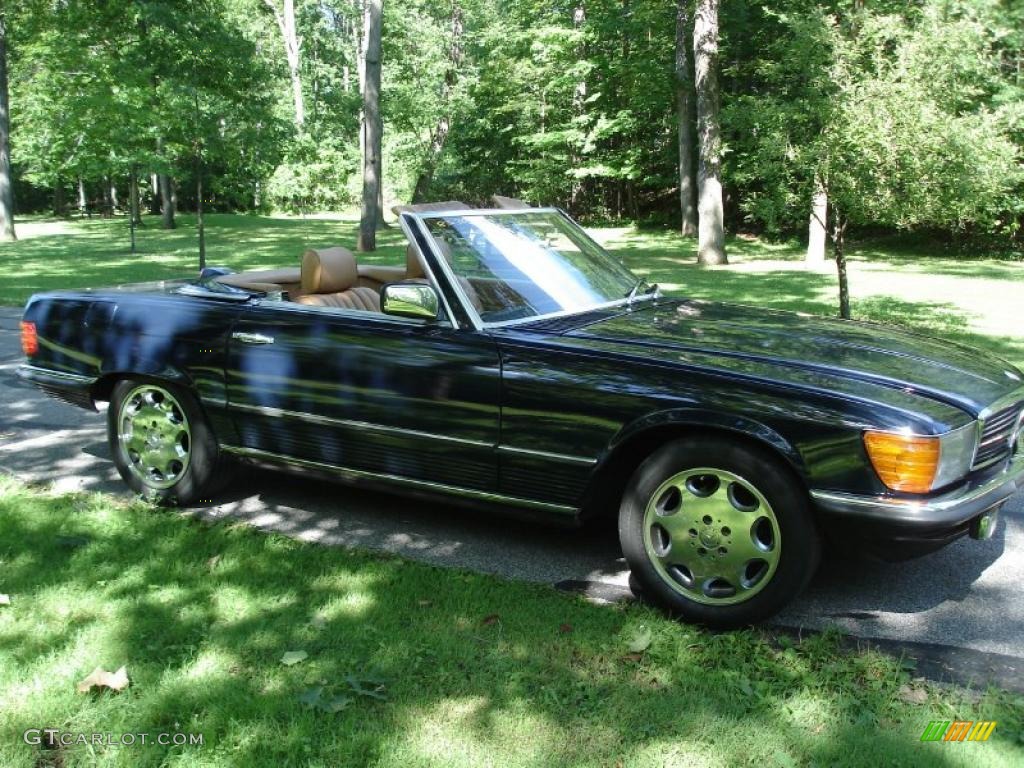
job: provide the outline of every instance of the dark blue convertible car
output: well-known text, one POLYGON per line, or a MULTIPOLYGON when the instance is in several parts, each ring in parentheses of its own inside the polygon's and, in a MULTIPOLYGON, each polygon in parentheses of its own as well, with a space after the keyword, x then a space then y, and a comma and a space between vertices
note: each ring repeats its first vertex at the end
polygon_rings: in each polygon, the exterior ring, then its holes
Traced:
POLYGON ((968 533, 979 539, 991 534, 999 507, 1022 483, 1022 372, 986 354, 885 327, 665 296, 616 261, 558 209, 485 210, 442 204, 402 211, 399 222, 409 241, 406 265, 364 266, 344 247, 307 251, 296 267, 240 273, 209 269, 198 279, 106 290, 56 292, 33 296, 24 312, 22 376, 56 397, 87 408, 106 401, 110 450, 122 477, 135 491, 162 502, 188 504, 209 496, 225 478, 226 459, 239 459, 422 495, 441 495, 571 524, 616 519, 624 553, 641 592, 689 620, 716 626, 744 625, 774 614, 805 586, 817 566, 823 537, 833 536, 891 558, 925 553, 968 533))

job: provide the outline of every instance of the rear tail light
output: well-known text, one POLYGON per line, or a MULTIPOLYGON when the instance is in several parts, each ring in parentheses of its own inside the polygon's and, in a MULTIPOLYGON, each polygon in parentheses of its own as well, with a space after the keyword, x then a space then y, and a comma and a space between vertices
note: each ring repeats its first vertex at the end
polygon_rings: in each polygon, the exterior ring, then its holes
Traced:
POLYGON ((38 353, 38 340, 36 326, 34 322, 23 321, 20 323, 21 341, 22 350, 24 354, 30 357, 38 353))

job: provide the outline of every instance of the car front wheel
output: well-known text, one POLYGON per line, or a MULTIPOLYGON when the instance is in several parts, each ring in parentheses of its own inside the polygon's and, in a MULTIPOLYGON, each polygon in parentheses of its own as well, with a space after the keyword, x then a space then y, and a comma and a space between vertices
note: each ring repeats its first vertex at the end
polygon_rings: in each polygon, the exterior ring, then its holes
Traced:
POLYGON ((719 628, 730 628, 758 622, 778 612, 805 587, 817 567, 820 550, 819 538, 805 493, 789 468, 765 451, 717 436, 693 436, 667 443, 644 461, 632 477, 622 502, 619 519, 620 540, 628 565, 644 596, 649 597, 686 620, 719 628))
POLYGON ((188 391, 169 383, 127 379, 117 383, 113 390, 108 410, 108 441, 110 450, 120 475, 133 491, 155 502, 166 504, 187 504, 201 499, 223 484, 227 474, 217 467, 221 463, 217 442, 196 400, 188 391))

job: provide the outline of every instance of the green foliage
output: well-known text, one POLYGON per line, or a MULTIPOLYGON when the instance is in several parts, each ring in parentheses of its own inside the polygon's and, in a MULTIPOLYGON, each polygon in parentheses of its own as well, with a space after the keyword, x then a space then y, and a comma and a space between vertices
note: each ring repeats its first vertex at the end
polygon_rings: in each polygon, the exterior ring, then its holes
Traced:
POLYGON ((906 229, 928 227, 954 231, 973 229, 1014 232, 1018 223, 1022 182, 1019 145, 1014 143, 1012 109, 1002 106, 1009 83, 1002 70, 997 5, 964 1, 929 2, 898 13, 854 8, 841 2, 829 9, 803 0, 793 0, 767 8, 753 7, 755 42, 763 54, 737 60, 729 75, 748 84, 747 93, 729 100, 724 110, 730 153, 725 177, 746 191, 739 205, 751 222, 776 232, 797 227, 805 218, 815 176, 823 179, 834 207, 852 223, 906 229))
MULTIPOLYGON (((721 9, 723 168, 728 223, 778 236, 804 230, 815 176, 826 182, 833 202, 854 225, 1020 238, 1024 211, 1021 151, 1024 146, 1024 6, 1013 0, 871 0, 734 0, 721 9)), ((43 187, 166 170, 179 181, 180 198, 187 207, 199 155, 214 207, 305 211, 344 206, 359 187, 359 54, 363 20, 359 4, 343 0, 294 0, 306 121, 295 127, 290 74, 275 16, 264 0, 24 0, 10 10, 14 161, 18 179, 43 187)), ((396 0, 385 7, 383 92, 385 193, 389 202, 409 200, 418 186, 432 197, 484 202, 495 192, 563 206, 590 218, 664 218, 678 215, 676 117, 673 92, 674 6, 653 0, 607 0, 553 5, 535 0, 396 0)))
POLYGON ((294 142, 288 157, 275 169, 266 186, 266 202, 271 208, 295 213, 341 210, 355 202, 356 196, 349 183, 361 165, 357 147, 342 143, 337 146, 314 141, 308 136, 302 136, 294 142))

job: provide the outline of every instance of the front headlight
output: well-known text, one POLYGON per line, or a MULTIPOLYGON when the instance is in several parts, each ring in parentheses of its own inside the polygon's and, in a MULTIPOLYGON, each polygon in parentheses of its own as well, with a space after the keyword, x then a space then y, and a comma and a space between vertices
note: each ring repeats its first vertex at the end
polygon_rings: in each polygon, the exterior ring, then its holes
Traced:
POLYGON ((872 465, 882 482, 891 490, 909 493, 926 493, 950 484, 964 477, 970 470, 978 438, 977 422, 972 423, 940 436, 924 436, 900 432, 864 431, 864 444, 872 465))

